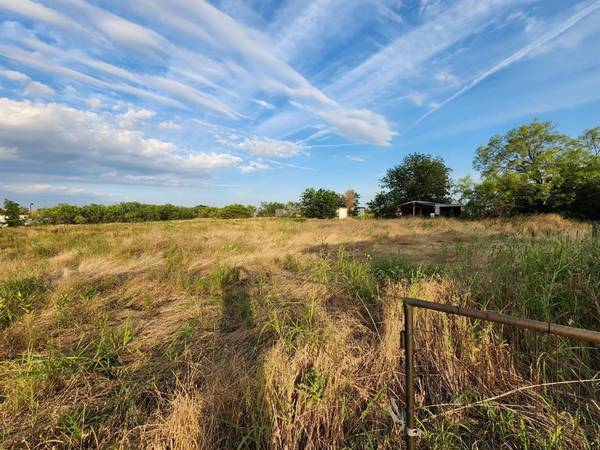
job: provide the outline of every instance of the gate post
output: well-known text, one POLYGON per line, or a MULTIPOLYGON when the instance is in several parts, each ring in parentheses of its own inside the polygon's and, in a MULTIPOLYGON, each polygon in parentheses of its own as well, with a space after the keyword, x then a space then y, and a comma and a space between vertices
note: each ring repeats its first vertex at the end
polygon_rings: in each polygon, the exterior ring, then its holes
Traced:
POLYGON ((405 394, 406 428, 405 426, 406 436, 407 450, 415 450, 416 442, 414 418, 415 409, 414 402, 414 378, 413 355, 413 330, 412 307, 406 303, 403 304, 405 325, 404 334, 405 366, 405 394))

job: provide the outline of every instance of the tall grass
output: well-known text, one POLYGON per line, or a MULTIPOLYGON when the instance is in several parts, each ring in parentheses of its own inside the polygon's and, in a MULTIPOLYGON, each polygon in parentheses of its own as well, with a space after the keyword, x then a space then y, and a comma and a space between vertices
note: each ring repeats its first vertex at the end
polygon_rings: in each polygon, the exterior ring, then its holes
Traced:
MULTIPOLYGON (((400 298, 407 295, 595 329, 599 329, 599 243, 587 238, 587 225, 551 216, 478 222, 405 220, 393 221, 316 221, 254 220, 226 222, 207 220, 189 222, 32 228, 2 231, 0 238, 0 290, 2 322, 0 332, 0 448, 110 448, 205 449, 222 448, 393 449, 404 446, 403 431, 389 413, 392 397, 403 409, 403 353, 399 342, 403 321, 400 298)), ((509 392, 529 385, 596 377, 600 369, 598 349, 583 348, 573 340, 558 340, 420 309, 415 314, 417 401, 421 448, 452 449, 530 448, 591 449, 600 447, 599 383, 544 386, 509 392)))
POLYGON ((564 237, 533 239, 520 239, 510 237, 494 245, 481 241, 458 249, 458 263, 450 269, 451 276, 456 280, 462 295, 481 306, 539 320, 556 322, 568 325, 596 329, 600 328, 600 257, 600 241, 596 239, 577 240, 564 237))

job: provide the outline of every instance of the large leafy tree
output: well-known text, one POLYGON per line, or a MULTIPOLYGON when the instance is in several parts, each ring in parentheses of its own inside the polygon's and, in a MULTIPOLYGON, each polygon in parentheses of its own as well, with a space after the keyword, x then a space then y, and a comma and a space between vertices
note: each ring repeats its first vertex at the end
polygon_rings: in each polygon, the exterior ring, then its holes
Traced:
POLYGON ((493 136, 487 144, 477 149, 474 167, 482 172, 482 183, 476 184, 462 178, 457 184, 457 190, 469 213, 476 215, 506 215, 522 213, 556 212, 572 216, 593 218, 598 216, 600 209, 600 157, 597 153, 600 143, 599 128, 588 130, 576 140, 555 131, 553 123, 535 121, 513 129, 504 134, 493 136))
POLYGON ((415 200, 438 202, 446 202, 450 201, 451 186, 450 171, 442 159, 420 153, 413 153, 406 156, 401 164, 388 170, 386 174, 381 180, 383 191, 377 194, 369 206, 378 217, 394 217, 398 206, 402 203, 415 200))
POLYGON ((322 189, 308 188, 301 195, 299 203, 299 208, 302 215, 308 218, 334 218, 337 213, 337 209, 344 205, 343 197, 334 191, 321 188, 322 189))
POLYGON ((501 189, 510 189, 513 200, 514 212, 546 212, 552 209, 552 195, 561 181, 560 169, 555 163, 558 157, 566 152, 571 140, 566 136, 555 132, 555 126, 549 122, 540 122, 536 120, 531 123, 511 130, 504 135, 496 135, 491 138, 487 145, 481 146, 476 150, 475 168, 481 171, 484 180, 501 185, 501 189))

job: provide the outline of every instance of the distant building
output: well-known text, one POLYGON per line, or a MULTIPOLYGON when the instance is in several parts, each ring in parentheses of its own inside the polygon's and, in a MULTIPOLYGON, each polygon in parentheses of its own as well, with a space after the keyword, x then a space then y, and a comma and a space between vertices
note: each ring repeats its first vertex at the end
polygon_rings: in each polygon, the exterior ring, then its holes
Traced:
POLYGON ((401 204, 399 207, 399 215, 404 216, 412 216, 435 217, 439 216, 446 217, 457 217, 461 215, 462 211, 462 205, 458 204, 451 204, 421 201, 411 201, 401 204))
POLYGON ((337 215, 339 219, 346 219, 348 216, 348 208, 343 207, 337 209, 337 215))

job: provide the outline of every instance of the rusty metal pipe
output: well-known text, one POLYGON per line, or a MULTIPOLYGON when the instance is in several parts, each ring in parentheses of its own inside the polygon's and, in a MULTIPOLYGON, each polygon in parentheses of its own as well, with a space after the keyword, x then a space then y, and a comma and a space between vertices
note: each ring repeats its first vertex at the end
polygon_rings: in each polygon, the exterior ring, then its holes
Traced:
POLYGON ((519 328, 532 330, 538 332, 578 339, 594 343, 600 345, 600 332, 591 330, 566 326, 553 323, 515 317, 500 313, 486 311, 470 308, 461 307, 449 304, 445 304, 411 298, 404 298, 402 302, 406 305, 458 315, 498 323, 509 325, 519 328))

